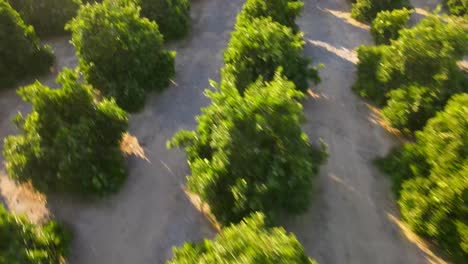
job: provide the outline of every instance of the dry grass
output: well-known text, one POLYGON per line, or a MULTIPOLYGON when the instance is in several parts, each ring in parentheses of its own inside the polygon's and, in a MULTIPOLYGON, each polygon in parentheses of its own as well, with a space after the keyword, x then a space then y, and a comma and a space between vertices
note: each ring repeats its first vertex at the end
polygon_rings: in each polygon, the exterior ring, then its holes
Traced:
POLYGON ((357 64, 358 60, 357 53, 355 50, 351 50, 343 47, 336 47, 328 43, 321 41, 308 39, 310 40, 306 40, 311 44, 315 46, 320 47, 334 54, 340 58, 354 64, 357 64))
POLYGON ((139 143, 138 139, 127 132, 123 135, 121 143, 121 150, 124 154, 128 156, 133 155, 137 157, 141 158, 149 162, 148 158, 146 156, 145 152, 143 148, 139 143))
POLYGON ((218 232, 221 230, 222 226, 220 223, 218 223, 214 215, 211 213, 209 205, 201 200, 199 196, 197 194, 189 192, 187 189, 183 189, 184 192, 194 207, 206 217, 209 221, 213 228, 218 232))
POLYGON ((411 230, 408 226, 393 215, 387 212, 387 216, 390 221, 394 223, 400 228, 401 232, 409 242, 410 242, 421 250, 426 255, 426 259, 428 263, 435 264, 447 264, 447 262, 442 259, 435 254, 434 254, 432 250, 431 251, 432 246, 427 242, 421 238, 411 230))
POLYGON ((326 8, 323 9, 319 8, 321 10, 332 15, 341 19, 346 23, 359 28, 366 30, 370 30, 370 26, 366 24, 360 22, 352 18, 350 12, 346 12, 335 10, 330 9, 326 8))
POLYGON ((393 127, 382 117, 381 113, 381 109, 378 108, 370 104, 366 103, 365 102, 366 107, 372 112, 370 112, 369 121, 375 124, 379 125, 392 135, 396 136, 399 140, 403 142, 406 141, 404 136, 401 131, 393 127))
POLYGON ((0 193, 5 199, 6 206, 12 211, 17 214, 24 214, 34 223, 42 223, 49 219, 50 215, 50 211, 47 207, 47 200, 45 195, 36 191, 30 182, 21 184, 17 183, 10 179, 5 175, 0 176, 0 193))

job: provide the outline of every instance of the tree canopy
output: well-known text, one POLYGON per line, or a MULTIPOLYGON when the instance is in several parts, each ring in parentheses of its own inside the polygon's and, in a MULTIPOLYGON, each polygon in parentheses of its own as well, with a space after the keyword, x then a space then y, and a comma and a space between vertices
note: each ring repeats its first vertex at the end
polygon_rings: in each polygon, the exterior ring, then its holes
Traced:
POLYGON ((16 124, 23 134, 10 136, 5 139, 4 151, 5 163, 9 176, 20 181, 30 180, 39 190, 62 191, 68 191, 84 194, 101 194, 116 191, 126 177, 126 167, 120 148, 120 141, 128 123, 126 113, 118 107, 114 101, 106 99, 98 101, 94 94, 91 86, 83 84, 78 81, 78 75, 70 70, 66 69, 57 77, 57 83, 61 85, 62 89, 52 89, 37 82, 18 91, 23 100, 32 104, 32 112, 24 119, 20 114, 16 120, 16 124))
POLYGON ((257 81, 250 85, 245 92, 244 97, 240 95, 235 87, 224 87, 219 91, 206 93, 213 103, 201 111, 202 115, 197 118, 198 126, 195 131, 179 131, 168 145, 185 148, 192 174, 188 179, 188 187, 210 205, 211 211, 222 224, 235 223, 251 213, 257 211, 264 212, 269 219, 273 219, 281 212, 300 213, 308 207, 312 189, 312 180, 325 156, 324 152, 311 146, 301 128, 304 118, 301 105, 296 101, 304 95, 295 89, 295 85, 277 73, 271 82, 257 81))
POLYGON ((47 46, 42 46, 34 30, 31 26, 26 25, 18 13, 11 7, 9 3, 4 0, 0 0, 0 88, 6 88, 12 86, 20 79, 28 76, 47 72, 52 65, 54 60, 51 48, 47 46))
POLYGON ((76 49, 79 60, 79 66, 87 81, 102 92, 105 96, 114 97, 119 105, 127 111, 136 111, 142 108, 148 91, 159 91, 168 86, 170 78, 174 77, 174 52, 165 51, 163 44, 163 37, 159 32, 157 24, 139 16, 139 9, 134 3, 124 3, 118 1, 107 0, 102 3, 84 5, 78 12, 78 16, 69 23, 67 27, 72 33, 72 42, 76 49))
POLYGON ((265 226, 263 214, 256 213, 245 219, 241 223, 225 228, 212 240, 207 240, 197 243, 185 243, 182 247, 174 249, 174 258, 166 263, 171 264, 226 263, 243 263, 247 264, 268 263, 277 263, 315 264, 315 261, 307 257, 302 246, 293 234, 289 234, 282 228, 269 228, 265 226))
POLYGON ((160 32, 163 34, 166 39, 177 39, 182 37, 187 34, 190 28, 190 0, 133 0, 141 6, 141 15, 151 20, 154 20, 158 24, 160 32))
POLYGON ((443 111, 439 112, 434 118, 430 119, 424 129, 416 134, 416 142, 406 144, 403 149, 394 151, 386 158, 378 162, 382 169, 391 175, 395 182, 395 189, 399 195, 399 204, 403 218, 407 221, 414 230, 435 240, 448 254, 461 263, 468 261, 468 227, 467 223, 468 215, 468 121, 468 93, 454 95, 443 111))
POLYGON ((380 11, 390 11, 395 9, 408 8, 411 6, 408 0, 356 0, 352 5, 352 9, 351 16, 356 19, 365 22, 371 23, 380 11))
POLYGON ((69 231, 59 224, 53 221, 49 221, 45 225, 37 226, 31 223, 24 217, 14 215, 6 211, 0 202, 0 263, 17 264, 41 264, 45 263, 52 264, 60 264, 64 263, 64 258, 68 253, 70 239, 70 235, 69 231))
POLYGON ((384 107, 384 115, 391 125, 409 133, 421 129, 429 118, 444 107, 447 100, 454 94, 467 91, 468 83, 467 75, 461 70, 457 64, 468 51, 468 28, 463 20, 451 17, 431 15, 427 17, 414 27, 400 30, 398 38, 392 41, 390 45, 384 45, 373 47, 359 47, 358 52, 358 78, 353 88, 358 93, 384 107))
POLYGON ((310 67, 310 61, 302 56, 304 42, 302 39, 302 33, 293 33, 292 29, 275 22, 270 18, 255 18, 248 24, 237 25, 229 43, 227 48, 224 53, 224 58, 225 66, 222 70, 222 85, 230 85, 236 87, 242 94, 247 86, 261 77, 266 81, 272 80, 278 67, 282 67, 284 70, 283 74, 296 85, 297 89, 301 91, 306 91, 308 87, 308 80, 311 79, 315 81, 319 81, 317 70, 310 67))
POLYGON ((382 11, 378 13, 376 17, 372 22, 371 29, 371 33, 373 37, 376 44, 390 44, 390 40, 396 40, 399 36, 399 31, 404 28, 407 28, 410 17, 412 10, 404 8, 402 9, 397 9, 390 11, 382 11))
POLYGON ((292 28, 294 32, 297 32, 299 29, 296 23, 296 19, 298 15, 299 17, 301 11, 304 4, 302 1, 290 0, 271 0, 267 1, 263 0, 247 0, 238 15, 236 25, 239 26, 243 25, 247 25, 252 22, 253 19, 258 18, 266 18, 270 17, 274 21, 279 23, 285 26, 292 28))
POLYGON ((42 37, 58 35, 65 33, 65 24, 74 17, 81 3, 81 0, 8 0, 13 7, 19 12, 27 24, 31 24, 37 33, 42 37))
POLYGON ((444 1, 449 10, 451 14, 461 16, 466 16, 468 13, 468 1, 466 0, 446 0, 444 1))

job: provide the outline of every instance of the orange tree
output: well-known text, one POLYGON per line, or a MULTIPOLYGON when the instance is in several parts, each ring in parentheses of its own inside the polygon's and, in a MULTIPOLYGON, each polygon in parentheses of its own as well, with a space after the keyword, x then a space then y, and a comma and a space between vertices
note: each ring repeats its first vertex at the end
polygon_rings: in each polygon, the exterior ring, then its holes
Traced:
POLYGON ((53 221, 50 221, 43 225, 37 226, 31 223, 25 218, 21 216, 16 216, 6 211, 2 204, 0 204, 0 263, 17 264, 40 264, 44 263, 55 264, 59 264, 64 263, 64 258, 68 254, 69 244, 71 236, 70 232, 61 225, 53 221))
POLYGON ((302 93, 296 90, 294 84, 278 74, 271 82, 258 81, 250 85, 242 97, 235 87, 222 87, 221 91, 207 92, 213 104, 202 110, 202 115, 197 118, 199 127, 194 131, 179 131, 169 143, 170 147, 177 146, 185 149, 192 175, 188 177, 188 188, 209 204, 212 212, 220 223, 225 224, 238 222, 244 217, 256 211, 264 212, 266 217, 273 220, 282 212, 299 213, 307 209, 311 197, 313 176, 318 173, 318 169, 325 156, 324 151, 317 149, 310 144, 307 137, 300 128, 304 118, 301 105, 297 100, 303 97, 302 93))
POLYGON ((39 190, 66 191, 84 194, 103 194, 116 191, 126 177, 126 168, 124 159, 120 150, 120 141, 128 123, 126 113, 118 107, 114 101, 105 99, 100 101, 95 97, 91 86, 79 83, 78 75, 67 69, 59 75, 57 82, 63 87, 59 89, 52 89, 37 82, 31 85, 20 89, 18 93, 26 101, 32 103, 32 112, 24 119, 20 114, 15 121, 22 134, 6 137, 3 151, 9 176, 20 181, 30 180, 39 190))
POLYGON ((466 22, 461 19, 453 17, 431 15, 427 17, 414 27, 400 30, 398 38, 392 41, 390 45, 383 45, 372 47, 361 46, 358 51, 359 62, 357 68, 357 81, 352 88, 362 96, 368 98, 384 107, 383 114, 390 124, 406 133, 411 133, 422 128, 428 119, 443 108, 448 99, 454 94, 462 92, 467 92, 468 82, 466 75, 456 63, 468 52, 467 44, 468 38, 466 22))
POLYGON ((378 163, 383 170, 392 176, 395 190, 399 198, 398 203, 401 209, 402 216, 410 225, 417 232, 433 239, 450 255, 459 263, 466 263, 468 259, 468 207, 468 107, 468 93, 454 95, 443 111, 439 112, 434 118, 430 119, 424 129, 416 134, 416 142, 404 144, 403 149, 394 151, 386 158, 379 160, 378 163))
POLYGON ((351 16, 356 19, 361 21, 370 23, 376 17, 379 12, 384 11, 390 11, 396 9, 400 9, 405 7, 410 8, 409 0, 356 0, 352 5, 352 9, 351 16))
POLYGON ((72 33, 72 42, 76 49, 79 60, 79 66, 87 81, 102 92, 105 96, 114 97, 119 106, 128 111, 138 111, 144 106, 147 92, 152 91, 160 91, 168 86, 170 78, 174 77, 174 58, 175 54, 164 49, 163 37, 159 32, 157 24, 139 16, 139 9, 135 4, 121 1, 107 0, 101 3, 83 5, 77 16, 66 26, 72 33))
POLYGON ((21 14, 26 23, 30 24, 34 27, 36 32, 42 37, 64 34, 65 32, 65 24, 74 17, 81 3, 81 0, 8 0, 13 7, 21 14))
POLYGON ((222 85, 231 85, 239 90, 242 95, 247 86, 261 77, 266 81, 272 80, 278 67, 282 67, 284 76, 293 82, 297 89, 304 92, 308 89, 308 81, 312 80, 318 83, 319 79, 317 69, 310 66, 310 61, 302 56, 304 43, 302 33, 294 33, 291 28, 280 24, 274 21, 270 18, 254 18, 249 23, 236 25, 236 29, 233 33, 227 48, 224 53, 224 60, 225 66, 222 70, 222 85))
POLYGON ((51 48, 47 46, 42 46, 32 27, 26 25, 17 12, 11 7, 9 3, 4 0, 0 0, 0 89, 14 85, 16 81, 27 76, 47 72, 53 63, 53 57, 51 48))
POLYGON ((298 15, 299 17, 301 11, 304 4, 302 1, 290 0, 271 0, 267 1, 263 0, 247 0, 238 15, 237 20, 237 25, 247 24, 251 23, 253 19, 258 18, 264 18, 271 17, 273 21, 277 22, 283 25, 292 28, 296 33, 299 29, 296 23, 296 19, 298 15))
POLYGON ((174 249, 174 255, 173 259, 168 261, 167 264, 186 264, 209 263, 222 263, 229 264, 239 263, 240 259, 244 263, 278 263, 313 264, 317 263, 306 255, 302 246, 293 234, 289 234, 282 228, 277 227, 273 228, 266 227, 264 221, 264 216, 258 213, 250 216, 237 225, 233 225, 224 229, 212 240, 205 240, 199 243, 185 243, 182 247, 174 249))
POLYGON ((166 39, 177 39, 182 37, 187 34, 190 28, 190 0, 130 0, 135 2, 141 6, 141 15, 151 20, 153 20, 159 25, 159 29, 166 39))

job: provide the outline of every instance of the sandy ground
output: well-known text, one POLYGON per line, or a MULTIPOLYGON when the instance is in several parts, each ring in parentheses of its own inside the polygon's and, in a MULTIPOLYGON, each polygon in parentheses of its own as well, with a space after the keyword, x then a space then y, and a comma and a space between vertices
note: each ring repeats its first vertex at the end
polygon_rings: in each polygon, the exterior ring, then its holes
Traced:
POLYGON ((305 103, 305 110, 308 121, 305 129, 311 138, 322 137, 329 147, 330 156, 328 162, 322 169, 318 181, 315 201, 310 211, 305 215, 285 221, 286 228, 295 233, 311 256, 321 263, 438 263, 442 262, 420 241, 406 230, 399 220, 398 211, 391 193, 389 181, 373 167, 372 161, 375 157, 384 155, 398 140, 382 128, 377 114, 363 101, 355 96, 350 89, 355 77, 356 56, 354 49, 362 44, 373 44, 367 26, 349 20, 349 7, 345 0, 306 0, 305 9, 299 23, 308 43, 305 52, 316 61, 327 65, 321 72, 322 82, 313 92, 315 98, 305 103))
MULTIPOLYGON (((165 143, 178 129, 191 129, 195 127, 194 116, 209 102, 203 95, 204 88, 208 87, 208 79, 219 79, 219 69, 222 65, 222 51, 225 47, 237 13, 244 1, 195 0, 192 8, 193 30, 189 37, 170 46, 178 52, 176 63, 177 75, 172 86, 161 94, 150 97, 143 112, 131 116, 130 133, 135 136, 145 153, 145 157, 129 157, 130 174, 127 182, 118 194, 99 201, 84 202, 62 197, 47 197, 29 192, 27 186, 18 187, 5 176, 4 168, 0 167, 0 188, 1 198, 11 210, 28 214, 34 220, 39 220, 49 214, 70 224, 75 232, 70 264, 131 264, 162 263, 171 256, 171 248, 184 242, 212 237, 215 232, 209 222, 191 203, 182 189, 188 170, 183 153, 177 150, 166 151, 165 143)), ((329 146, 330 157, 317 180, 315 199, 308 213, 284 221, 285 227, 296 234, 310 256, 322 263, 443 263, 415 236, 401 224, 387 179, 376 171, 370 162, 375 156, 384 155, 397 140, 381 127, 377 114, 351 92, 350 87, 354 81, 356 56, 353 50, 361 44, 371 44, 368 27, 349 18, 349 6, 346 0, 306 0, 303 15, 299 22, 307 42, 305 54, 314 58, 314 63, 324 63, 327 67, 321 71, 322 83, 311 91, 311 98, 304 105, 308 122, 304 127, 311 138, 322 137, 329 146)), ((22 102, 13 90, 0 92, 0 139, 16 131, 9 121, 18 111, 28 111, 29 107, 22 102)), ((57 68, 76 66, 73 50, 66 38, 51 40, 58 58, 57 68)), ((54 74, 41 79, 48 84, 53 84, 54 74)))

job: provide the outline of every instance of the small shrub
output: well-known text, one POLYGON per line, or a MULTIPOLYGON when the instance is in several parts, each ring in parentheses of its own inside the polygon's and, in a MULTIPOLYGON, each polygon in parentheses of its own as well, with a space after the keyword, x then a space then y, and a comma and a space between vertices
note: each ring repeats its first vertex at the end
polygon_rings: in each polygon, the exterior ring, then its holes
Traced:
POLYGON ((373 20, 371 28, 371 33, 373 37, 376 44, 390 44, 390 40, 394 40, 398 38, 399 34, 398 33, 402 28, 407 28, 410 17, 412 11, 407 9, 399 9, 391 11, 385 11, 379 12, 374 20, 373 20))
POLYGON ((174 249, 174 258, 166 263, 171 264, 220 263, 231 264, 238 263, 283 263, 312 264, 317 263, 308 257, 307 257, 302 246, 293 234, 287 234, 283 228, 269 228, 265 226, 263 215, 257 213, 237 224, 224 229, 221 232, 213 241, 209 240, 205 240, 199 243, 185 243, 182 247, 174 249))
POLYGON ((379 12, 384 11, 390 11, 396 9, 407 8, 411 7, 408 0, 358 0, 352 4, 352 9, 351 16, 356 19, 360 21, 371 23, 375 18, 379 12))
POLYGON ((264 18, 271 17, 273 21, 277 22, 285 26, 292 28, 296 33, 299 29, 295 22, 301 11, 304 3, 300 1, 290 0, 271 0, 267 1, 263 0, 247 0, 244 5, 238 16, 236 26, 247 25, 252 22, 253 19, 258 18, 264 18))
POLYGON ((264 83, 260 80, 249 86, 242 98, 235 87, 223 87, 221 92, 207 92, 213 104, 202 110, 203 114, 197 118, 198 126, 197 131, 179 131, 168 144, 172 147, 176 146, 185 148, 192 174, 188 179, 188 186, 191 191, 200 195, 201 199, 209 204, 211 211, 221 224, 237 223, 244 217, 256 211, 264 212, 269 219, 273 219, 281 212, 300 213, 308 207, 312 189, 312 177, 317 174, 319 166, 324 158, 324 153, 310 145, 305 134, 301 130, 301 124, 304 118, 301 105, 295 99, 302 98, 303 94, 295 90, 294 84, 277 75, 271 83, 264 83))
POLYGON ((43 263, 58 264, 64 263, 64 258, 68 253, 69 244, 71 236, 68 230, 58 223, 51 221, 42 226, 35 226, 23 217, 13 215, 6 211, 2 204, 0 204, 0 263, 17 264, 41 264, 43 263))
POLYGON ((47 72, 52 65, 54 60, 51 48, 47 46, 41 46, 40 42, 31 26, 27 26, 16 11, 4 0, 0 0, 0 89, 12 86, 20 79, 29 76, 47 72))
POLYGON ((468 1, 466 0, 445 0, 445 3, 449 10, 451 14, 461 16, 466 16, 468 13, 468 1))
POLYGON ((67 191, 84 194, 103 194, 116 191, 126 177, 125 161, 120 150, 120 140, 127 127, 127 114, 117 106, 113 100, 103 100, 98 102, 93 93, 91 86, 78 83, 78 75, 67 69, 57 77, 57 83, 61 85, 62 89, 52 89, 37 82, 29 86, 20 89, 18 93, 26 101, 32 103, 32 112, 24 119, 19 115, 16 120, 16 124, 23 134, 14 136, 10 136, 5 139, 4 154, 6 168, 11 178, 21 181, 30 180, 39 190, 48 191, 67 191))
POLYGON ((317 70, 309 66, 310 61, 302 56, 304 42, 302 39, 302 34, 294 34, 290 28, 273 21, 271 18, 261 18, 259 19, 253 19, 251 23, 241 26, 237 26, 232 36, 224 55, 225 66, 222 70, 222 85, 226 84, 236 87, 242 93, 248 85, 255 81, 260 76, 266 81, 272 80, 278 67, 284 68, 284 75, 290 80, 294 82, 298 90, 302 91, 306 91, 308 87, 308 80, 319 81, 317 70))
POLYGON ((81 3, 81 0, 8 0, 13 7, 19 12, 27 24, 32 24, 37 33, 42 37, 64 34, 65 32, 64 27, 66 23, 74 17, 81 3))
POLYGON ((159 91, 168 86, 170 78, 174 76, 174 59, 175 53, 166 51, 163 45, 163 37, 159 32, 156 23, 140 18, 137 6, 132 3, 123 4, 117 1, 105 1, 101 4, 85 5, 79 10, 78 15, 67 27, 72 33, 72 42, 76 49, 79 60, 79 67, 83 72, 87 81, 102 92, 106 96, 114 97, 119 105, 127 111, 137 111, 143 107, 147 92, 154 90, 159 91))
POLYGON ((388 95, 389 99, 386 106, 382 110, 383 117, 394 127, 401 130, 406 133, 410 134, 415 131, 422 129, 429 118, 435 115, 435 113, 443 108, 440 104, 436 90, 421 86, 415 85, 411 85, 390 91, 388 95))

